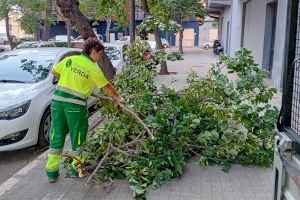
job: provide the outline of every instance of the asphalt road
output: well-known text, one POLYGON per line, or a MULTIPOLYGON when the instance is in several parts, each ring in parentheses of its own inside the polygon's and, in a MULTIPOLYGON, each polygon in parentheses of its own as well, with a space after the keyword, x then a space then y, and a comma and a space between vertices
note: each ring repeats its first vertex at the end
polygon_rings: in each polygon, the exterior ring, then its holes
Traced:
POLYGON ((24 149, 15 151, 5 152, 0 152, 0 184, 2 183, 13 175, 21 169, 29 162, 33 160, 46 150, 47 149, 43 149, 35 147, 32 147, 24 149))
MULTIPOLYGON (((24 167, 30 162, 32 161, 45 151, 48 149, 46 148, 43 149, 35 146, 34 146, 32 147, 31 147, 19 150, 6 152, 0 152, 0 184, 1 184, 6 180, 12 176, 24 167)), ((89 109, 89 118, 98 110, 92 107, 90 108, 89 109)))

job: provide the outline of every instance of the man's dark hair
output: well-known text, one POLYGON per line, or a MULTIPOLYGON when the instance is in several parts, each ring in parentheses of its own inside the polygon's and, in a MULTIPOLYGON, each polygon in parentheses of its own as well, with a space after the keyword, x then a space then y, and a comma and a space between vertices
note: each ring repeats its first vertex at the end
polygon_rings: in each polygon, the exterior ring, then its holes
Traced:
POLYGON ((85 53, 89 55, 90 55, 93 49, 94 49, 98 52, 103 50, 104 48, 103 44, 96 38, 92 37, 88 38, 84 43, 83 49, 83 53, 85 53))

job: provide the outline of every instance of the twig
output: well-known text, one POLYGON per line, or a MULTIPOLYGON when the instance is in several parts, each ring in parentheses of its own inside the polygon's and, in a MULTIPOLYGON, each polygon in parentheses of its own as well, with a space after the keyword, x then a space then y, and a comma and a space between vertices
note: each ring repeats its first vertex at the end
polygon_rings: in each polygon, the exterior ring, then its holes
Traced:
POLYGON ((104 119, 104 117, 101 117, 99 121, 92 126, 89 130, 89 131, 93 131, 104 119))
POLYGON ((202 156, 193 150, 191 149, 187 149, 196 155, 198 156, 202 156))
POLYGON ((139 139, 142 135, 142 133, 140 133, 134 140, 130 142, 125 144, 118 148, 130 147, 128 146, 134 145, 134 144, 139 142, 143 140, 144 139, 139 140, 139 139))
POLYGON ((85 185, 88 186, 92 179, 96 174, 99 169, 102 165, 108 156, 112 151, 111 150, 111 145, 110 142, 106 151, 106 153, 102 159, 100 161, 95 169, 86 182, 85 185))
POLYGON ((109 179, 110 183, 106 185, 104 185, 104 187, 105 189, 112 185, 114 182, 111 177, 107 178, 109 179))
POLYGON ((111 149, 116 152, 118 152, 125 155, 125 156, 130 157, 131 155, 124 151, 116 147, 112 146, 111 149))
POLYGON ((65 157, 76 160, 80 165, 84 165, 83 164, 79 159, 72 155, 66 154, 68 153, 63 153, 62 156, 65 157))
POLYGON ((102 96, 93 93, 92 96, 93 96, 99 99, 99 100, 103 100, 112 102, 112 103, 117 105, 126 113, 130 115, 136 119, 144 128, 147 132, 151 139, 154 139, 154 136, 150 130, 144 122, 140 119, 138 115, 129 109, 127 108, 121 103, 110 97, 102 96))

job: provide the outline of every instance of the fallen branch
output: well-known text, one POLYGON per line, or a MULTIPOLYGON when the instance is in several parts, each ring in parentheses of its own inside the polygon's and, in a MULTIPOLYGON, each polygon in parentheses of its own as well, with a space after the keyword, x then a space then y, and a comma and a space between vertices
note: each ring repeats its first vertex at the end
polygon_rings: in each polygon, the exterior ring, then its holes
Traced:
POLYGON ((85 185, 88 186, 92 179, 96 174, 99 169, 107 158, 112 151, 111 150, 111 145, 109 142, 109 145, 106 151, 106 153, 102 159, 100 161, 95 169, 86 182, 85 185))
POLYGON ((123 111, 124 112, 135 118, 144 128, 147 132, 151 139, 154 139, 154 136, 146 124, 140 119, 138 115, 129 109, 124 106, 123 104, 111 97, 101 96, 97 94, 92 93, 94 94, 91 95, 99 99, 100 100, 109 101, 116 105, 118 105, 123 111))
POLYGON ((114 152, 118 152, 125 155, 125 156, 129 157, 133 156, 128 153, 116 147, 113 146, 111 147, 114 152))
POLYGON ((79 165, 83 166, 83 164, 79 159, 74 156, 67 153, 63 153, 61 156, 72 159, 76 160, 79 164, 79 165))

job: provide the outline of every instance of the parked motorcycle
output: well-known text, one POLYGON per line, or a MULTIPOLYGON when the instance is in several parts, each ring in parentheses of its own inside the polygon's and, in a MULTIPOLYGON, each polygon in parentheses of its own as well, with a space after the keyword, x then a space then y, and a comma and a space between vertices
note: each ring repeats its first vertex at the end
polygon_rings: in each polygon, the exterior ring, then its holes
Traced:
POLYGON ((216 55, 220 55, 218 54, 223 53, 224 50, 221 44, 220 40, 215 40, 213 46, 213 53, 216 55))

